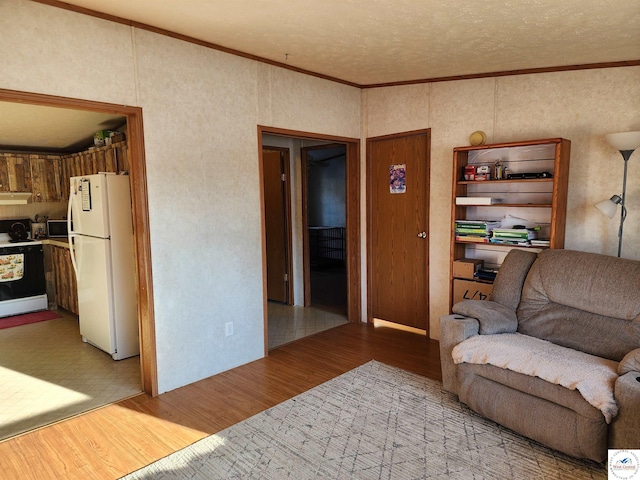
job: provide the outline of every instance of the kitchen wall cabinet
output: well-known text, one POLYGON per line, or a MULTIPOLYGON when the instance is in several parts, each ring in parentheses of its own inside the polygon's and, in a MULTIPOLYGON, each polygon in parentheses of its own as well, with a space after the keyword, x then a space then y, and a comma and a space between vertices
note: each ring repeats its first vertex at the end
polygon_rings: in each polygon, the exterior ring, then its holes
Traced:
POLYGON ((31 192, 32 188, 29 155, 25 154, 4 153, 0 153, 0 191, 27 192, 31 192))
POLYGON ((93 148, 85 151, 65 156, 62 159, 63 181, 62 186, 66 202, 70 188, 69 181, 71 177, 95 174, 101 172, 112 172, 116 173, 129 170, 128 148, 125 141, 106 146, 93 148))
POLYGON ((123 141, 115 144, 90 149, 79 153, 62 155, 52 154, 0 153, 0 191, 25 192, 32 192, 32 202, 66 202, 68 198, 70 177, 94 174, 100 172, 128 172, 130 167, 127 142, 123 141))
POLYGON ((490 269, 497 269, 508 252, 513 248, 527 248, 538 252, 542 248, 564 248, 567 193, 571 141, 560 138, 455 148, 453 152, 453 184, 451 250, 451 291, 455 292, 454 285, 461 280, 454 278, 454 261, 462 259, 481 259, 490 269), (536 242, 538 246, 494 243, 490 235, 457 233, 465 229, 457 228, 465 221, 487 221, 500 222, 509 216, 534 222, 540 228, 536 242), (487 167, 491 176, 489 180, 482 180, 465 178, 465 169, 468 165, 477 171, 479 167, 487 167), (503 179, 495 179, 496 161, 509 168, 509 176, 502 174, 503 179))
POLYGON ((49 155, 31 155, 29 159, 32 185, 32 202, 56 202, 65 201, 62 192, 63 175, 62 170, 62 161, 59 156, 49 155))

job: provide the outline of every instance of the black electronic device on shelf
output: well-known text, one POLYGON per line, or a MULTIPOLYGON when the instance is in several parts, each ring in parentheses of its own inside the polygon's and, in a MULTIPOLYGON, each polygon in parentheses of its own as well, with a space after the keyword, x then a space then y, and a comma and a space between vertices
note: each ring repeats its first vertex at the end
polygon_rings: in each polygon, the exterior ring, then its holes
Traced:
POLYGON ((492 282, 494 281, 497 275, 498 271, 498 269, 497 269, 480 268, 475 274, 475 278, 479 280, 491 281, 492 282))
POLYGON ((547 171, 542 172, 534 172, 516 173, 512 173, 508 175, 508 179, 528 179, 549 178, 553 178, 553 174, 547 171))

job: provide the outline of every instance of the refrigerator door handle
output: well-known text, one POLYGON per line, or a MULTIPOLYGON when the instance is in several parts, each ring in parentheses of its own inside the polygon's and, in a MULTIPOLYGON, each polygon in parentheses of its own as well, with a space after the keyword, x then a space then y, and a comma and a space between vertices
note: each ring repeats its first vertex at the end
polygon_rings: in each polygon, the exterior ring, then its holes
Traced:
POLYGON ((73 239, 75 235, 72 231, 72 201, 73 195, 71 192, 70 195, 68 204, 67 217, 67 226, 69 246, 71 261, 76 277, 78 279, 78 270, 77 261, 75 255, 75 251, 73 239))
POLYGON ((78 268, 74 245, 73 238, 76 236, 71 234, 69 236, 69 248, 71 260, 72 265, 75 272, 76 278, 78 278, 78 268))

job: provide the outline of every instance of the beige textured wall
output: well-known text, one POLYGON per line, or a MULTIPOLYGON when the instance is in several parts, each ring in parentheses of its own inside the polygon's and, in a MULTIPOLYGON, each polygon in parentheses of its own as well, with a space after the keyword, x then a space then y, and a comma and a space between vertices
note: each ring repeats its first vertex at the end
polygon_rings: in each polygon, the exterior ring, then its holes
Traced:
POLYGON ((130 29, 125 26, 22 0, 2 0, 0 4, 0 50, 2 61, 2 72, 0 76, 0 87, 9 89, 132 105, 136 104, 134 71, 130 29))
MULTIPOLYGON (((604 142, 603 135, 611 131, 640 130, 640 67, 634 67, 450 82, 374 89, 365 91, 284 70, 121 25, 23 0, 0 1, 0 53, 2 57, 1 88, 138 106, 143 107, 148 177, 160 391, 169 390, 263 356, 263 327, 257 131, 256 124, 317 133, 359 138, 430 127, 433 133, 430 229, 432 337, 438 337, 436 318, 447 311, 449 264, 449 230, 452 147, 467 144, 470 132, 483 129, 494 142, 562 135, 573 142, 567 247, 615 254, 617 221, 605 219, 590 205, 621 190, 622 158, 604 142), (224 323, 234 321, 235 336, 224 338, 224 323)), ((640 159, 637 152, 629 163, 629 213, 625 236, 625 256, 640 258, 640 159)), ((366 185, 364 160, 362 164, 363 193, 366 185)), ((364 227, 365 205, 363 197, 361 210, 364 227)))
POLYGON ((150 227, 157 342, 159 392, 167 391, 264 356, 264 331, 257 125, 360 138, 361 132, 361 92, 357 89, 273 67, 159 35, 24 0, 0 1, 0 52, 3 64, 0 84, 2 88, 139 106, 143 109, 148 183, 150 227), (225 322, 234 322, 235 335, 225 338, 225 322))
MULTIPOLYGON (((489 143, 556 137, 563 137, 572 141, 569 193, 567 203, 566 248, 616 255, 618 218, 611 220, 601 215, 592 205, 622 190, 623 161, 621 155, 606 144, 604 134, 619 131, 640 130, 640 67, 626 67, 434 83, 430 85, 380 88, 365 91, 365 136, 373 136, 425 128, 432 128, 430 240, 430 337, 439 338, 438 317, 448 312, 449 282, 449 248, 452 170, 452 148, 468 144, 469 135, 478 129, 486 132, 489 143)), ((629 162, 627 201, 629 212, 625 225, 623 256, 640 260, 640 152, 636 152, 629 162)))

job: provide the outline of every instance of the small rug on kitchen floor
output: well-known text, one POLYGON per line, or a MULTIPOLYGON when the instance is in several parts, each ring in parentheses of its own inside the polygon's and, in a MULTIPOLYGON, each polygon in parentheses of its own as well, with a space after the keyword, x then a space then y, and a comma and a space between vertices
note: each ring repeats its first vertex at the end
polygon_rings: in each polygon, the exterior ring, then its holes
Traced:
POLYGON ((61 315, 49 310, 42 311, 30 313, 7 317, 0 318, 0 329, 4 329, 39 322, 59 318, 61 315))
POLYGON ((518 435, 474 413, 443 389, 441 383, 373 360, 361 366, 218 433, 210 436, 124 477, 128 479, 318 479, 423 479, 427 478, 486 479, 607 479, 605 464, 573 459, 518 435))

